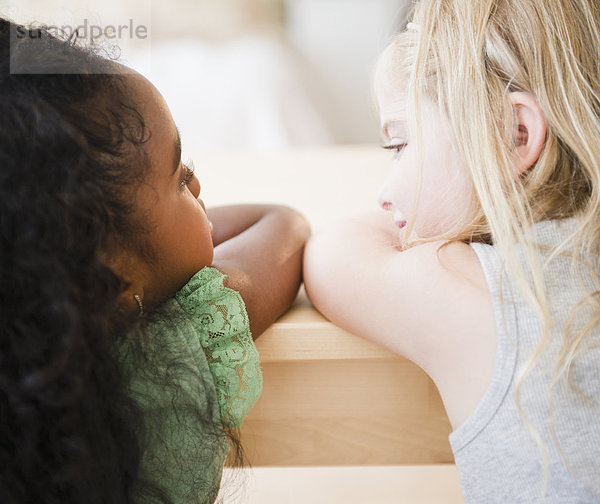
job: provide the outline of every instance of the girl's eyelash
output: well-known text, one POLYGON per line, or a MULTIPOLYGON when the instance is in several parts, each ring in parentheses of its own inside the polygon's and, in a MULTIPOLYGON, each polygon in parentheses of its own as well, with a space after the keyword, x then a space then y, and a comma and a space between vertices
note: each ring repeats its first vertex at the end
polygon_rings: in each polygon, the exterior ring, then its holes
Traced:
POLYGON ((186 163, 182 163, 185 170, 184 177, 180 184, 181 188, 182 187, 188 186, 191 182, 194 175, 194 165, 192 160, 191 160, 186 163))
POLYGON ((383 145, 381 146, 383 149, 390 150, 398 152, 402 151, 407 145, 407 143, 402 143, 398 144, 388 145, 383 145))

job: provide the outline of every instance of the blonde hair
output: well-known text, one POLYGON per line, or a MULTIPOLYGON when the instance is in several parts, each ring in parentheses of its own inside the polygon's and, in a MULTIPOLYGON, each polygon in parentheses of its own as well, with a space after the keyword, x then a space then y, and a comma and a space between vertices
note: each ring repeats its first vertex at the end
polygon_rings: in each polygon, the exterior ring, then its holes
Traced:
MULTIPOLYGON (((554 372, 552 387, 562 380, 568 380, 571 368, 579 353, 586 349, 586 340, 600 323, 600 168, 600 7, 592 0, 423 0, 416 5, 412 21, 384 52, 378 65, 376 81, 391 83, 409 95, 409 117, 419 142, 418 106, 424 97, 435 101, 448 120, 459 152, 472 182, 474 215, 468 225, 431 239, 441 239, 493 243, 498 249, 521 292, 534 308, 542 324, 543 335, 519 380, 516 390, 517 405, 532 434, 545 453, 541 438, 524 413, 520 400, 523 382, 551 344, 553 331, 553 320, 545 290, 544 265, 559 254, 570 254, 574 272, 585 268, 592 273, 595 289, 571 313, 554 372), (544 113, 547 124, 547 136, 541 155, 533 167, 518 178, 512 169, 515 123, 510 97, 511 91, 524 91, 534 96, 544 113), (580 217, 580 225, 575 233, 549 252, 543 265, 531 231, 532 224, 545 220, 574 217, 580 217), (575 331, 573 321, 584 313, 589 314, 589 320, 575 331), (520 243, 526 269, 521 264, 515 243, 520 243)), ((408 236, 414 224, 414 211, 408 230, 408 236)))

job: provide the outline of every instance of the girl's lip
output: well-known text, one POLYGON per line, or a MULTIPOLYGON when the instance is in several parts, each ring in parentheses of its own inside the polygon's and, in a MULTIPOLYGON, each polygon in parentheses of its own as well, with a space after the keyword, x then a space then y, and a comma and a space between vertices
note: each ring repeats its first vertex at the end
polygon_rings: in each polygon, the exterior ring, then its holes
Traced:
POLYGON ((198 201, 201 206, 204 210, 206 213, 206 208, 204 203, 202 199, 198 198, 198 201))
POLYGON ((406 220, 398 220, 394 222, 398 227, 400 229, 404 228, 406 226, 407 222, 406 220))

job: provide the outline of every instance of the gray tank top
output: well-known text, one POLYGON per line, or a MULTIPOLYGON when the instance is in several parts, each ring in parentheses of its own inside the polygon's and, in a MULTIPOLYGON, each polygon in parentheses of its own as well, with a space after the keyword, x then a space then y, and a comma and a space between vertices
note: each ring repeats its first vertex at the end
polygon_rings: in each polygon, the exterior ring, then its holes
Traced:
MULTIPOLYGON (((544 446, 548 472, 547 486, 544 482, 544 453, 528 429, 516 405, 515 390, 520 374, 542 335, 541 325, 533 309, 529 306, 502 267, 502 260, 493 246, 482 244, 471 244, 483 267, 493 301, 498 338, 496 364, 491 384, 473 414, 450 435, 449 439, 454 453, 463 493, 467 503, 496 503, 509 504, 542 502, 549 503, 600 503, 600 331, 597 327, 588 341, 587 349, 577 358, 571 370, 571 376, 576 392, 562 381, 554 390, 551 402, 549 393, 556 355, 560 348, 568 315, 585 294, 594 290, 589 274, 584 275, 583 284, 578 275, 572 273, 569 258, 559 256, 549 263, 544 278, 555 328, 551 347, 524 382, 521 397, 522 408, 539 435, 544 446)), ((569 236, 577 224, 575 218, 562 221, 547 221, 536 224, 534 228, 538 243, 555 246, 569 236)), ((583 318, 579 316, 576 327, 581 327, 583 318)))

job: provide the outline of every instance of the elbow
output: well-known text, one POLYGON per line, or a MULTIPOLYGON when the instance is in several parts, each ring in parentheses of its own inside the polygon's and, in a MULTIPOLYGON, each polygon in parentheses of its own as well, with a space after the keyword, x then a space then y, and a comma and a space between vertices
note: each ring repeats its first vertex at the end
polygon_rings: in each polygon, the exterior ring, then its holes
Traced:
POLYGON ((330 311, 329 306, 331 302, 332 287, 336 285, 336 276, 339 272, 340 265, 338 260, 340 255, 336 251, 331 235, 327 233, 321 232, 312 237, 306 245, 303 262, 303 270, 305 290, 309 299, 315 308, 325 315, 330 317, 330 311))
POLYGON ((277 206, 277 213, 285 227, 287 229, 293 232, 293 233, 304 245, 310 237, 312 233, 309 221, 304 214, 293 208, 288 206, 277 206))

